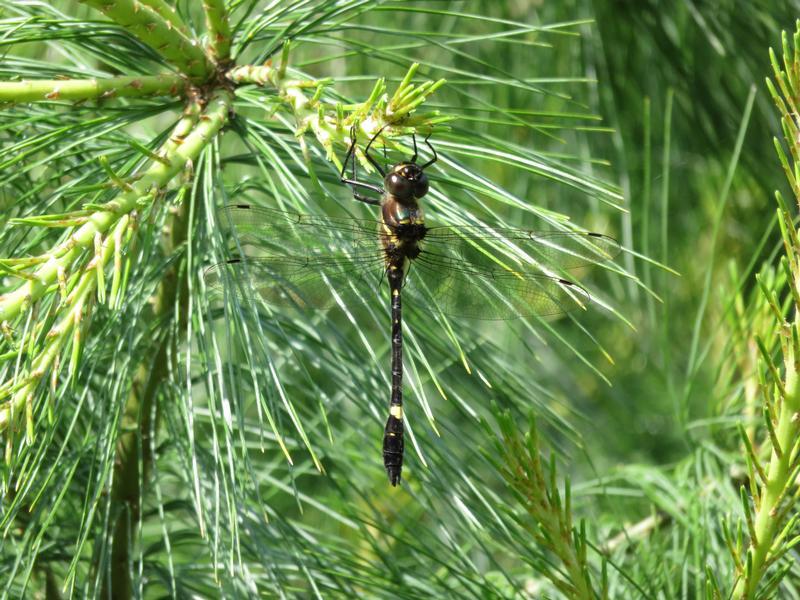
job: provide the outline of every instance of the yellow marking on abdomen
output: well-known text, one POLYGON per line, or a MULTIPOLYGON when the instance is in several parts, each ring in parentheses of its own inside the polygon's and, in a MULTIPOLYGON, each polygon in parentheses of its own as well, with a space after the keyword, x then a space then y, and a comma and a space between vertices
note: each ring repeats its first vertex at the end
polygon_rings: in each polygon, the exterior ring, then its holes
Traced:
POLYGON ((390 415, 398 419, 402 419, 403 417, 403 410, 401 406, 394 405, 390 407, 390 415))

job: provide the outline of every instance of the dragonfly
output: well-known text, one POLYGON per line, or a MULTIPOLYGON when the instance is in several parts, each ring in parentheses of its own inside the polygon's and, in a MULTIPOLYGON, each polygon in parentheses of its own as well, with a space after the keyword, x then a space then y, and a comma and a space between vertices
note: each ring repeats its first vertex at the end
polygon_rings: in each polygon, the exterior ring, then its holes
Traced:
POLYGON ((233 291, 244 299, 256 292, 268 305, 294 307, 302 311, 324 310, 347 297, 369 302, 388 294, 391 319, 391 387, 388 418, 383 433, 383 462, 390 484, 395 487, 401 480, 404 452, 402 300, 445 317, 500 320, 561 314, 589 305, 591 297, 578 283, 562 278, 560 272, 614 259, 621 247, 608 235, 590 232, 540 231, 500 227, 447 225, 428 226, 421 201, 431 189, 426 171, 439 159, 428 134, 424 141, 432 157, 420 163, 416 135, 412 134, 413 156, 392 166, 381 165, 370 152, 383 129, 371 137, 362 153, 383 179, 381 186, 358 178, 356 166, 357 131, 355 125, 350 133, 350 145, 340 172, 341 182, 351 187, 354 200, 380 208, 378 220, 313 216, 242 203, 224 206, 218 214, 221 227, 236 237, 238 255, 207 269, 205 277, 210 290, 233 291))

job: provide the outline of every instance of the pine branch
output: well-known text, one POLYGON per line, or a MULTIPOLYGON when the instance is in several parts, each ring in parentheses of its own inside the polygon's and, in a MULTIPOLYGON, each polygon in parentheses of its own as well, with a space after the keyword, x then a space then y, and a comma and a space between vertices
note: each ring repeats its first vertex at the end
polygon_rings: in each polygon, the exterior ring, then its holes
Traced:
POLYGON ((0 81, 0 102, 9 103, 61 100, 70 100, 75 101, 116 97, 139 97, 155 95, 179 96, 185 94, 187 81, 181 76, 170 74, 147 76, 123 76, 104 79, 90 79, 86 80, 66 79, 7 82, 0 81))
POLYGON ((231 48, 231 30, 228 18, 228 13, 223 0, 203 0, 203 7, 206 19, 206 27, 208 32, 210 49, 212 58, 218 63, 224 64, 229 61, 231 48))
MULTIPOLYGON (((207 108, 198 116, 199 106, 179 122, 170 138, 158 153, 164 162, 152 160, 148 169, 114 200, 96 210, 66 241, 43 255, 45 260, 20 287, 0 299, 0 321, 10 321, 45 295, 51 295, 66 288, 66 280, 77 276, 75 284, 57 309, 57 314, 63 315, 62 320, 45 335, 46 342, 32 358, 32 365, 25 375, 16 376, 0 385, 0 398, 11 398, 0 404, 0 431, 7 428, 34 390, 38 383, 54 364, 59 353, 71 335, 77 335, 85 302, 99 282, 97 275, 114 256, 118 241, 129 222, 128 215, 142 203, 153 202, 159 190, 196 158, 204 147, 216 134, 226 121, 231 100, 228 92, 222 90, 212 97, 207 108), (91 258, 85 252, 88 248, 96 247, 98 238, 102 241, 91 258), (102 237, 109 230, 111 235, 102 237)), ((73 345, 73 358, 80 347, 80 342, 73 345)))
POLYGON ((170 24, 187 38, 191 37, 189 29, 174 7, 169 5, 165 0, 140 0, 140 3, 149 7, 159 15, 162 19, 170 24))
MULTIPOLYGON (((445 84, 447 80, 427 81, 419 85, 412 84, 412 80, 419 67, 418 63, 413 63, 393 94, 389 97, 384 79, 378 80, 366 101, 355 105, 346 116, 340 104, 332 104, 323 100, 323 93, 329 82, 325 80, 299 79, 290 77, 288 70, 290 44, 285 44, 278 66, 270 64, 262 66, 247 65, 236 67, 227 72, 226 77, 237 84, 252 83, 262 86, 269 84, 275 88, 282 103, 293 115, 296 125, 295 134, 299 137, 306 132, 311 132, 326 152, 326 157, 341 169, 338 152, 349 147, 352 142, 350 137, 351 127, 355 126, 364 139, 370 139, 379 133, 379 141, 386 141, 393 146, 397 145, 389 139, 389 135, 411 132, 420 128, 425 130, 448 121, 453 117, 441 116, 437 110, 427 113, 411 114, 418 108, 438 89, 445 84), (308 90, 314 90, 309 98, 308 90)), ((358 154, 365 169, 372 170, 371 166, 359 149, 358 154)))
POLYGON ((208 79, 214 71, 214 67, 197 41, 190 38, 178 28, 174 28, 172 20, 167 20, 149 5, 143 5, 137 0, 116 0, 112 2, 105 0, 80 0, 84 3, 104 13, 113 21, 130 32, 136 37, 154 49, 183 73, 197 81, 202 82, 208 79))
POLYGON ((567 597, 585 600, 594 600, 599 595, 592 585, 587 557, 587 544, 585 526, 582 522, 578 529, 573 526, 569 480, 565 482, 563 495, 559 490, 554 454, 549 461, 541 453, 535 419, 531 413, 528 433, 524 437, 520 434, 510 414, 495 412, 501 431, 502 439, 496 442, 497 459, 492 459, 534 522, 529 528, 537 543, 551 551, 560 561, 563 567, 561 571, 555 569, 544 572, 554 585, 567 597))
MULTIPOLYGON (((784 240, 785 259, 782 264, 788 276, 794 316, 785 322, 773 292, 762 284, 761 290, 773 313, 779 332, 783 372, 760 340, 761 359, 774 383, 774 399, 772 386, 762 385, 763 410, 767 433, 761 449, 769 455, 769 464, 762 464, 743 428, 740 433, 746 453, 753 507, 748 500, 744 486, 742 490, 742 502, 749 538, 747 545, 739 544, 732 550, 738 573, 733 595, 738 599, 757 598, 769 569, 786 553, 786 543, 791 538, 797 519, 793 495, 800 473, 800 263, 798 237, 793 218, 780 194, 776 194, 778 202, 778 220, 784 240)), ((790 50, 787 35, 783 34, 784 71, 771 51, 771 58, 774 69, 775 85, 769 84, 770 91, 781 115, 785 136, 793 162, 792 166, 777 142, 778 154, 800 207, 800 191, 795 174, 800 168, 800 117, 793 107, 794 99, 800 96, 800 20, 794 39, 794 51, 790 50)), ((774 590, 786 571, 779 570, 766 586, 774 590)))
MULTIPOLYGON (((113 541, 110 565, 111 571, 110 586, 103 595, 111 593, 116 597, 132 597, 132 579, 133 567, 131 553, 134 542, 134 533, 141 517, 141 501, 146 497, 152 466, 153 437, 159 430, 160 415, 157 398, 172 369, 170 365, 181 341, 168 334, 161 339, 152 340, 149 351, 145 351, 146 360, 136 369, 125 406, 121 424, 122 433, 118 440, 111 497, 115 503, 110 531, 113 541)), ((177 331, 184 331, 189 297, 187 282, 189 276, 184 261, 175 261, 165 276, 156 295, 151 316, 154 321, 166 323, 177 317, 177 331)), ((189 223, 188 214, 188 202, 184 202, 173 211, 168 226, 169 238, 164 248, 165 256, 173 256, 186 243, 189 223)))

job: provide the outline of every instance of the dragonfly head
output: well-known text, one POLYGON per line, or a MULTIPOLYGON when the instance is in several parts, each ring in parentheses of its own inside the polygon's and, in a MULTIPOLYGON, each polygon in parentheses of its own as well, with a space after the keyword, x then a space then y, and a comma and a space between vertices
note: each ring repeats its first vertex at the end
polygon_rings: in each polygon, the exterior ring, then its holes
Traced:
POLYGON ((386 176, 384 180, 384 186, 387 192, 396 198, 401 202, 406 202, 421 198, 426 195, 429 189, 428 179, 421 166, 413 163, 401 163, 392 168, 386 176))

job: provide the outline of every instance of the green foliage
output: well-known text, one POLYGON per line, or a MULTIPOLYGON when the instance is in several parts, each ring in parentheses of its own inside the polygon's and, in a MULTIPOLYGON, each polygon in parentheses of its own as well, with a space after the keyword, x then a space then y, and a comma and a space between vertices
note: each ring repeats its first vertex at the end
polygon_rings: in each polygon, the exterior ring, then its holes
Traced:
MULTIPOLYGON (((570 598, 590 599, 600 596, 599 589, 593 585, 588 562, 588 545, 586 537, 586 524, 582 521, 579 528, 572 526, 571 491, 568 479, 564 485, 563 497, 559 488, 554 454, 549 461, 541 454, 535 420, 531 419, 528 433, 523 437, 517 430, 513 419, 507 414, 498 416, 501 434, 497 444, 495 466, 508 482, 519 501, 533 520, 532 526, 526 527, 541 548, 549 549, 560 560, 562 572, 554 568, 544 573, 561 593, 570 598)), ((606 570, 603 562, 603 597, 607 597, 606 570)))
MULTIPOLYGON (((771 88, 790 153, 774 161, 769 132, 780 128, 762 83, 769 65, 766 51, 798 9, 765 3, 613 3, 304 1, 0 2, 0 293, 0 427, 5 459, 0 471, 0 588, 5 596, 398 597, 763 598, 800 596, 800 572, 791 552, 796 539, 796 237, 791 210, 764 210, 784 174, 796 195, 798 62, 787 40, 771 88), (572 274, 594 297, 590 309, 555 320, 533 319, 499 323, 449 320, 409 305, 406 323, 407 454, 402 488, 390 489, 380 462, 380 437, 389 397, 389 319, 387 298, 306 315, 207 291, 204 270, 227 257, 231 242, 216 212, 227 202, 246 202, 311 214, 375 219, 373 208, 355 203, 338 178, 353 126, 364 141, 379 131, 390 164, 409 154, 409 132, 430 133, 439 153, 425 214, 433 224, 507 226, 610 233, 626 246, 621 259, 572 274)), ((357 150, 362 175, 375 177, 357 150)))
MULTIPOLYGON (((737 568, 737 580, 734 597, 755 598, 765 589, 771 591, 778 587, 784 574, 793 566, 786 556, 800 539, 797 534, 796 489, 800 472, 800 373, 800 292, 797 287, 800 280, 800 242, 792 215, 778 192, 778 225, 781 230, 785 255, 781 259, 782 286, 771 289, 764 280, 758 279, 765 303, 771 310, 773 321, 755 335, 759 353, 756 371, 769 374, 759 380, 761 395, 754 412, 762 412, 765 432, 760 435, 740 429, 740 435, 745 452, 749 490, 743 486, 741 492, 748 537, 747 546, 739 536, 732 552, 737 568), (774 341, 779 339, 780 359, 775 358, 774 341), (779 294, 785 294, 788 286, 788 298, 783 303, 779 294), (769 335, 767 345, 761 338, 769 335)), ((768 81, 768 87, 781 116, 785 141, 790 151, 791 163, 776 139, 778 154, 800 209, 800 188, 796 175, 800 171, 800 120, 795 103, 800 94, 800 20, 792 48, 785 33, 783 37, 783 61, 780 65, 775 53, 771 52, 775 83, 768 81)))

